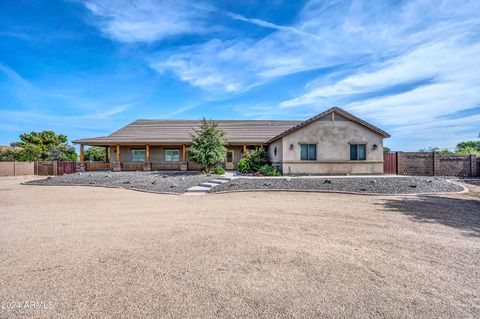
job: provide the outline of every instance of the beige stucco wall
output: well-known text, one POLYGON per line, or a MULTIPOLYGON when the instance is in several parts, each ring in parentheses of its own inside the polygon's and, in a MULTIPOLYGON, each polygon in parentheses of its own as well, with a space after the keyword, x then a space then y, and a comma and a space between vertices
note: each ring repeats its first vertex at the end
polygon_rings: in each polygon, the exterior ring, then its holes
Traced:
POLYGON ((268 154, 268 158, 271 163, 276 166, 282 162, 283 154, 283 138, 280 138, 269 145, 267 150, 268 154), (275 147, 277 151, 275 156, 275 147))
MULTIPOLYGON (((343 118, 336 113, 334 118, 330 116, 316 121, 282 138, 282 169, 284 174, 383 174, 383 137, 371 130, 357 123, 343 118), (317 144, 317 161, 302 161, 300 155, 300 144, 317 144), (366 161, 350 161, 350 144, 366 144, 366 161), (373 145, 378 145, 375 149, 373 145)), ((273 142, 269 147, 269 155, 272 151, 271 149, 274 144, 273 142)))

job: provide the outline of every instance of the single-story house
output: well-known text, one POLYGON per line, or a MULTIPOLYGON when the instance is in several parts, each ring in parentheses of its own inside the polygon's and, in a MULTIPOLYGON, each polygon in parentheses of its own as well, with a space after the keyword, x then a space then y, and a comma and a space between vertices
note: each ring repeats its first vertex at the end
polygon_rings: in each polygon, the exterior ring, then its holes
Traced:
MULTIPOLYGON (((305 121, 275 120, 221 120, 215 121, 224 133, 229 145, 224 165, 228 169, 236 169, 238 161, 246 150, 262 146, 266 148, 272 165, 279 167, 284 174, 383 174, 383 139, 391 136, 386 132, 337 107, 333 107, 305 121)), ((140 170, 196 170, 201 167, 188 159, 187 149, 192 141, 192 131, 200 128, 201 120, 137 120, 107 136, 82 139, 73 142, 80 145, 80 161, 84 163, 84 145, 102 146, 107 148, 105 163, 85 163, 87 169, 140 170)))

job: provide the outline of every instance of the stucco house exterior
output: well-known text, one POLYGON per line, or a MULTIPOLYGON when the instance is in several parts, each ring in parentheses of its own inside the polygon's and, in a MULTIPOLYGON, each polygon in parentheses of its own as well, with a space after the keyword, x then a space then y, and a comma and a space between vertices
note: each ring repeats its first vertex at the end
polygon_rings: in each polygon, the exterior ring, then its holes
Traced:
MULTIPOLYGON (((333 107, 305 121, 273 120, 215 120, 221 130, 222 129, 228 142, 228 149, 225 161, 226 169, 236 169, 238 161, 247 150, 262 146, 266 148, 272 165, 278 166, 285 175, 294 174, 383 174, 383 139, 391 136, 386 132, 337 107, 333 107)), ((80 162, 88 170, 112 169, 116 171, 123 170, 198 170, 201 166, 188 159, 187 148, 191 144, 193 131, 200 128, 201 120, 137 120, 107 136, 82 139, 73 141, 76 144, 80 144, 80 162), (105 161, 101 163, 84 162, 84 145, 105 147, 107 151, 105 161)))

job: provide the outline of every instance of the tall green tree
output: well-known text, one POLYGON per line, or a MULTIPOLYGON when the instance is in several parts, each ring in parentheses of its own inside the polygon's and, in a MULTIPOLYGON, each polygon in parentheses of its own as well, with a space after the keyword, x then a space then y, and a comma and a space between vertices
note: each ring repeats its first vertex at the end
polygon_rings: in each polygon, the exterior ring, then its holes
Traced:
POLYGON ((96 161, 104 161, 105 159, 105 148, 103 147, 92 146, 84 152, 84 156, 85 160, 96 161))
POLYGON ((16 146, 22 148, 19 150, 12 150, 2 153, 0 157, 0 160, 28 161, 47 160, 76 160, 77 155, 73 146, 69 145, 67 136, 62 134, 57 134, 52 131, 44 130, 46 131, 26 133, 20 135, 20 142, 15 142, 11 143, 12 146, 16 146))
POLYGON ((210 172, 212 168, 225 161, 227 148, 226 147, 227 143, 222 130, 218 128, 218 125, 212 121, 208 121, 204 118, 201 125, 201 129, 195 131, 192 135, 192 144, 188 149, 189 156, 194 161, 202 164, 207 171, 210 172))

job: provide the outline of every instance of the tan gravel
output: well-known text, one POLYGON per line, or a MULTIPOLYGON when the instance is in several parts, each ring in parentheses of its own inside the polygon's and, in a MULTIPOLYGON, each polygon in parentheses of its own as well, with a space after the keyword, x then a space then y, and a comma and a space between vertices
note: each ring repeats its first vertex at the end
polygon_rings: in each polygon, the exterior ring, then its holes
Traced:
POLYGON ((462 318, 480 317, 480 198, 468 195, 434 196, 373 196, 309 193, 238 193, 196 196, 159 195, 118 189, 79 187, 50 187, 18 185, 22 178, 1 178, 0 186, 0 301, 5 308, 13 302, 37 301, 46 303, 46 310, 34 306, 0 310, 0 318, 29 317, 52 318, 76 318, 87 317, 110 318, 462 318))

